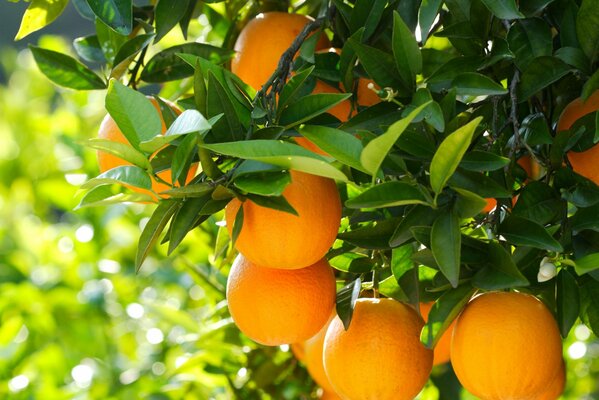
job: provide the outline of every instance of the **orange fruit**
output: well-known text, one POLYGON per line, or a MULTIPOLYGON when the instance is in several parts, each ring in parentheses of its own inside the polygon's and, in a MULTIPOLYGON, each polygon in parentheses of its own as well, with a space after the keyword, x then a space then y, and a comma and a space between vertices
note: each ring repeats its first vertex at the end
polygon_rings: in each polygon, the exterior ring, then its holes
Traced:
MULTIPOLYGON (((366 78, 359 78, 358 80, 357 99, 357 103, 362 106, 369 107, 378 103, 381 102, 381 98, 372 90, 367 86, 371 83, 374 84, 373 80, 366 78)), ((376 84, 374 89, 380 90, 376 84)))
POLYGON ((360 400, 412 400, 421 390, 428 379, 432 366, 433 352, 425 348, 419 339, 424 322, 414 309, 409 306, 391 299, 360 298, 356 302, 351 324, 347 332, 338 316, 334 318, 327 331, 324 344, 324 365, 327 376, 336 393, 343 399, 360 400))
POLYGON ((538 400, 556 400, 560 397, 564 390, 566 381, 566 373, 565 364, 563 359, 561 365, 559 372, 552 382, 549 383, 549 386, 546 391, 542 392, 540 396, 535 399, 538 400))
POLYGON ((451 348, 451 360, 453 368, 461 384, 474 395, 484 400, 498 400, 531 399, 541 394, 557 375, 562 361, 562 345, 558 327, 553 315, 541 301, 535 297, 527 294, 514 292, 491 292, 474 297, 468 304, 458 318, 453 332, 451 348))
POLYGON ((274 346, 304 341, 317 333, 327 322, 335 303, 336 290, 334 273, 327 261, 323 259, 305 268, 294 270, 286 270, 267 268, 253 263, 240 254, 235 260, 230 271, 227 283, 226 294, 230 313, 234 321, 241 331, 253 340, 261 344, 274 346))
POLYGON ((302 343, 295 343, 291 344, 290 348, 293 354, 298 361, 304 362, 305 357, 305 353, 304 344, 302 343))
POLYGON ((334 393, 334 390, 329 381, 324 370, 323 359, 323 351, 325 336, 331 321, 337 315, 333 313, 328 321, 317 334, 307 340, 303 343, 304 353, 304 362, 309 373, 316 383, 326 392, 330 392, 334 393))
MULTIPOLYGON (((108 113, 102 120, 98 134, 98 138, 126 144, 130 144, 112 117, 108 113)), ((119 166, 131 165, 132 164, 110 153, 101 151, 97 151, 97 156, 99 167, 101 173, 119 166)), ((171 189, 172 187, 156 180, 152 176, 152 189, 156 194, 171 189)), ((156 100, 152 97, 148 97, 158 112, 160 116, 162 124, 162 135, 166 132, 167 128, 160 112, 159 106, 156 100)), ((167 182, 171 182, 171 169, 160 171, 157 175, 163 180, 167 182)), ((190 167, 186 181, 190 181, 195 176, 197 169, 197 165, 195 164, 190 167)), ((181 114, 181 110, 172 103, 166 102, 177 115, 181 114)), ((132 190, 142 193, 146 193, 150 194, 154 197, 152 193, 143 189, 135 187, 131 187, 132 190)))
MULTIPOLYGON (((323 258, 335 240, 339 228, 341 215, 341 202, 335 182, 330 179, 292 170, 290 183, 283 192, 283 196, 297 212, 298 216, 289 213, 260 206, 248 200, 243 203, 243 225, 235 244, 237 249, 252 262, 265 267, 285 269, 301 268, 312 264, 323 258)), ((237 213, 242 203, 236 197, 226 207, 225 214, 228 230, 231 235, 237 213)))
MULTIPOLYGON (((243 81, 257 90, 267 81, 276 69, 280 58, 285 51, 289 48, 296 37, 301 32, 305 25, 313 20, 309 17, 298 14, 290 14, 282 12, 268 12, 259 15, 250 21, 242 30, 234 46, 236 54, 231 63, 231 71, 240 77, 243 81)), ((329 40, 323 35, 319 39, 316 49, 323 49, 329 46, 329 40)))
POLYGON ((322 395, 320 396, 320 400, 342 400, 335 392, 327 391, 323 391, 322 395))
MULTIPOLYGON (((524 155, 516 161, 525 171, 528 177, 534 179, 538 179, 541 175, 541 165, 537 162, 529 155, 524 155)), ((497 206, 497 202, 495 198, 486 198, 487 203, 485 207, 482 211, 482 213, 489 213, 497 206)), ((518 196, 515 196, 512 200, 512 207, 516 203, 518 196)))
MULTIPOLYGON (((596 90, 584 103, 581 98, 576 99, 567 105, 562 112, 557 124, 557 130, 558 132, 570 129, 576 121, 586 115, 599 110, 599 90, 596 90)), ((577 173, 599 185, 599 168, 596 167, 599 160, 599 146, 596 145, 585 151, 581 152, 568 151, 567 155, 573 170, 577 173)))
MULTIPOLYGON (((455 325, 455 320, 445 332, 437 343, 434 349, 434 353, 433 366, 439 365, 448 362, 450 359, 451 334, 455 325)), ((429 302, 427 303, 420 303, 420 310, 425 322, 427 322, 429 314, 434 302, 429 302)))

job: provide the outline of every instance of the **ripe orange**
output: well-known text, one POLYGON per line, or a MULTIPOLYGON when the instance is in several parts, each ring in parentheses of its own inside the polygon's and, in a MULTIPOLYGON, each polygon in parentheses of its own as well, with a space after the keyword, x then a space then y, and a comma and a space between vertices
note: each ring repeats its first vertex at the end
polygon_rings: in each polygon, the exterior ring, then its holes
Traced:
POLYGON ((419 339, 424 322, 412 307, 390 299, 362 298, 357 300, 351 324, 346 332, 338 316, 333 319, 325 336, 324 349, 324 364, 326 373, 337 394, 344 399, 359 400, 412 400, 420 391, 428 379, 432 366, 433 352, 425 348, 419 339))
MULTIPOLYGON (((451 335, 456 322, 454 321, 441 337, 434 349, 434 353, 433 366, 439 365, 448 362, 450 359, 451 335)), ((420 303, 420 310, 425 322, 427 322, 430 311, 434 303, 432 301, 427 303, 420 303)))
POLYGON ((320 395, 320 400, 342 400, 335 392, 325 391, 324 390, 321 396, 320 395))
POLYGON ((228 277, 226 294, 230 313, 234 321, 241 331, 256 342, 266 345, 279 345, 304 341, 314 335, 326 324, 335 303, 336 290, 334 273, 327 261, 323 259, 305 268, 294 270, 286 270, 266 268, 251 262, 240 254, 234 262, 228 277))
MULTIPOLYGON (((365 78, 359 78, 358 81, 357 99, 357 103, 362 106, 369 107, 380 102, 381 102, 381 98, 372 90, 367 86, 371 83, 375 82, 373 80, 365 78)), ((376 90, 380 89, 375 85, 376 90)))
MULTIPOLYGON (((537 162, 529 155, 524 155, 516 161, 525 171, 528 177, 532 179, 538 179, 541 175, 541 165, 537 162)), ((495 198, 486 198, 487 203, 485 207, 482 211, 482 213, 489 213, 497 206, 497 202, 495 198)), ((515 205, 518 195, 512 199, 512 205, 515 205)))
MULTIPOLYGON (((112 117, 108 113, 101 123, 98 134, 98 138, 126 144, 130 144, 112 117)), ((119 166, 130 165, 130 163, 112 154, 101 151, 97 151, 97 156, 99 167, 101 173, 119 166)), ((171 186, 167 185, 152 178, 152 189, 156 194, 171 189, 171 186)), ((158 103, 153 97, 148 97, 161 116, 162 127, 162 134, 165 134, 167 128, 161 115, 158 103)), ((166 182, 171 182, 171 169, 160 171, 157 175, 166 182)), ((197 165, 193 164, 190 168, 187 177, 188 182, 195 176, 197 169, 197 165)), ((181 110, 171 103, 166 102, 177 115, 181 114, 181 110)), ((135 187, 131 187, 131 189, 138 192, 151 194, 151 192, 135 187)))
POLYGON ((557 400, 561 395, 563 393, 566 381, 566 373, 565 364, 563 359, 561 365, 559 372, 552 382, 550 382, 549 386, 546 391, 542 392, 542 394, 535 400, 557 400))
POLYGON ((474 297, 465 308, 458 318, 453 332, 451 348, 451 360, 453 368, 462 385, 471 393, 484 400, 498 400, 531 399, 540 394, 557 375, 562 359, 562 345, 557 324, 552 314, 542 302, 533 296, 527 294, 512 292, 491 292, 474 297))
MULTIPOLYGON (((599 90, 597 90, 584 102, 579 98, 574 100, 565 107, 558 121, 557 128, 558 132, 565 130, 570 129, 576 121, 586 115, 599 110, 599 90)), ((596 145, 585 151, 581 152, 568 151, 567 156, 574 171, 599 185, 599 168, 596 166, 599 161, 599 146, 596 145)))
POLYGON ((305 358, 305 354, 304 343, 302 342, 300 343, 295 343, 291 344, 290 348, 293 354, 298 361, 303 362, 304 362, 305 358))
MULTIPOLYGON (((306 16, 298 14, 290 14, 282 12, 267 12, 259 15, 248 23, 242 30, 233 48, 237 52, 231 63, 231 71, 237 75, 245 82, 257 90, 267 81, 275 70, 281 56, 290 46, 299 33, 312 19, 306 16)), ((329 46, 328 40, 323 34, 317 44, 316 49, 323 49, 329 46)))
MULTIPOLYGON (((298 216, 288 213, 260 206, 248 200, 243 203, 244 216, 242 228, 236 242, 236 248, 252 262, 265 267, 285 269, 296 269, 310 265, 323 258, 335 240, 339 228, 341 215, 341 202, 335 182, 330 179, 291 170, 291 182, 285 189, 282 196, 297 210, 298 216)), ((227 206, 225 212, 227 227, 231 233, 241 202, 235 198, 227 206)))
POLYGON ((323 359, 323 349, 325 336, 331 321, 337 315, 333 312, 329 320, 317 334, 307 340, 303 343, 304 353, 304 362, 308 371, 316 383, 326 392, 330 392, 334 393, 334 390, 329 381, 324 370, 323 359))

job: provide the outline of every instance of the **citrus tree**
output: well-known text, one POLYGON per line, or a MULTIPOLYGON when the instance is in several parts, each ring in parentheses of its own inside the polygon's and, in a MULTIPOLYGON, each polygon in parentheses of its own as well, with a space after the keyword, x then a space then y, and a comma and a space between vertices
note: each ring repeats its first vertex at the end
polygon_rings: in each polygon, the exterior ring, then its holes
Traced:
MULTIPOLYGON (((562 341, 579 322, 599 332, 599 151, 599 9, 596 0, 428 0, 186 1, 162 0, 139 6, 129 0, 72 2, 96 33, 76 39, 67 53, 40 46, 29 47, 40 71, 55 84, 70 89, 104 91, 106 116, 88 147, 97 151, 100 174, 82 184, 78 208, 138 202, 152 211, 139 236, 134 263, 138 271, 156 246, 193 263, 186 242, 191 232, 204 232, 213 250, 206 268, 194 269, 206 286, 224 296, 225 279, 228 311, 219 310, 212 318, 228 312, 239 329, 208 331, 243 352, 248 338, 267 346, 290 345, 323 390, 321 398, 368 399, 413 399, 426 386, 448 400, 460 396, 460 386, 482 399, 535 398, 556 399, 563 390, 568 365, 562 361, 562 341), (427 383, 433 365, 433 385, 427 383)), ((276 349, 251 346, 246 362, 252 374, 241 383, 228 377, 239 366, 235 361, 214 373, 229 379, 207 396, 297 398, 310 391, 276 349)), ((17 40, 58 18, 68 1, 33 1, 25 13, 17 40)))

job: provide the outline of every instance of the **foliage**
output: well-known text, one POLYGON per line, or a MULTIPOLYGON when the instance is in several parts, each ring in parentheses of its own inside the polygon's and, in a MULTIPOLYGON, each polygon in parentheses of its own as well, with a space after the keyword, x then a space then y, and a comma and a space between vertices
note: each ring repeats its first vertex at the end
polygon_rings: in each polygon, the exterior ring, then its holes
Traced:
MULTIPOLYGON (((284 1, 161 1, 147 6, 135 6, 131 0, 100 1, 74 1, 81 14, 95 26, 95 34, 74 40, 73 51, 51 41, 30 48, 40 71, 56 84, 71 89, 108 91, 84 93, 59 90, 62 114, 51 117, 57 126, 69 126, 68 140, 60 127, 44 140, 58 140, 80 159, 92 157, 75 142, 82 132, 93 132, 96 125, 81 117, 78 130, 65 122, 98 93, 133 147, 123 156, 134 166, 112 170, 85 183, 76 214, 66 213, 67 218, 88 218, 95 231, 88 257, 80 249, 48 287, 28 281, 32 265, 58 264, 39 248, 33 253, 49 259, 14 268, 18 283, 40 290, 59 290, 73 303, 65 288, 81 286, 81 265, 95 265, 117 250, 124 271, 110 277, 110 291, 94 266, 89 268, 104 299, 117 296, 91 310, 73 306, 74 320, 97 313, 101 323, 68 329, 95 339, 90 329, 126 329, 131 337, 155 324, 167 330, 182 329, 188 334, 156 351, 170 374, 150 379, 148 364, 134 366, 141 377, 134 386, 104 383, 92 397, 117 399, 131 389, 148 397, 154 390, 172 398, 238 395, 242 398, 295 398, 310 391, 305 375, 286 354, 250 344, 231 326, 223 306, 222 284, 233 254, 225 229, 216 225, 222 209, 233 196, 290 212, 279 196, 290 168, 336 179, 345 198, 344 221, 338 240, 329 255, 343 289, 338 292, 338 310, 348 325, 358 287, 416 304, 421 300, 437 300, 421 339, 431 346, 450 324, 473 291, 516 289, 540 296, 556 314, 563 337, 587 328, 599 333, 598 186, 572 171, 565 156, 569 149, 586 150, 598 142, 597 113, 558 133, 554 127, 566 103, 599 90, 598 8, 589 0, 499 1, 483 0, 375 1, 314 0, 291 4, 296 11, 317 16, 340 53, 315 53, 306 40, 292 66, 298 73, 285 83, 275 74, 273 88, 280 88, 278 99, 264 88, 256 93, 226 69, 234 40, 242 26, 260 11, 288 8, 284 1), (168 168, 173 170, 173 188, 153 211, 139 237, 138 249, 118 247, 110 222, 134 235, 141 215, 150 209, 130 207, 92 208, 136 199, 128 186, 147 187, 148 177, 168 168), (325 112, 344 99, 345 95, 306 95, 318 78, 352 93, 359 77, 373 79, 386 101, 358 111, 349 121, 339 121, 325 112), (150 303, 179 296, 179 309, 151 306, 152 314, 137 331, 122 313, 110 314, 109 303, 123 306, 137 295, 130 288, 152 285, 150 303), (159 135, 158 116, 138 91, 155 92, 159 83, 161 95, 175 100, 186 111, 174 120, 163 111, 164 120, 172 122, 165 136, 159 135), (311 139, 331 156, 321 156, 294 144, 290 139, 299 134, 311 139), (558 267, 558 276, 543 283, 536 280, 540 265, 549 261, 558 267), (529 176, 517 161, 525 157, 544 167, 541 176, 529 176), (184 292, 192 286, 188 273, 202 283, 197 288, 206 294, 193 301, 184 292), (200 162, 202 172, 186 186, 182 186, 191 163, 200 162), (173 259, 155 258, 164 246, 151 250, 157 242, 168 243, 168 253, 178 252, 173 259), (174 365, 178 355, 193 354, 185 369, 174 365), (491 213, 481 213, 488 198, 496 198, 498 206, 491 213)), ((41 171, 58 175, 53 180, 63 191, 29 184, 25 192, 41 203, 23 215, 39 214, 38 229, 55 229, 54 208, 46 211, 46 199, 63 213, 72 207, 73 187, 61 181, 61 171, 40 166, 49 146, 39 144, 39 157, 28 155, 29 180, 41 171)), ((105 360, 100 369, 113 377, 128 371, 131 348, 117 340, 118 360, 106 362, 116 351, 101 352, 93 339, 90 348, 69 350, 105 360)), ((447 367, 437 370, 423 396, 452 396, 456 383, 447 367)), ((567 398, 596 395, 598 383, 568 380, 567 398)), ((49 23, 51 19, 25 18, 18 38, 49 23)), ((595 362, 573 362, 572 377, 595 362)), ((16 227, 25 223, 16 209, 7 215, 16 227)), ((57 327, 63 315, 58 304, 49 313, 57 327)), ((28 235, 14 240, 16 249, 26 249, 28 235)), ((44 2, 57 15, 63 2, 44 2)), ((104 143, 105 150, 119 154, 118 146, 104 143)), ((17 173, 5 174, 10 188, 17 173)), ((12 315, 4 311, 3 327, 12 315)), ((19 136, 20 143, 35 142, 19 136)))

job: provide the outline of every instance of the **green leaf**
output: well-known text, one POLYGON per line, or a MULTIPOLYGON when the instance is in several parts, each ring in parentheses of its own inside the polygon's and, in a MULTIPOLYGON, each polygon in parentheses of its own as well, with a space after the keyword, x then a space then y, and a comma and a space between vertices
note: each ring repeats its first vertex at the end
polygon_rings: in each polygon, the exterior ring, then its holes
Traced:
POLYGON ((455 289, 458 285, 460 272, 461 256, 461 244, 460 219, 454 211, 441 214, 434 223, 431 232, 431 249, 435 259, 441 271, 455 289))
POLYGON ((369 257, 355 253, 345 253, 338 256, 336 256, 330 259, 329 262, 331 266, 340 271, 354 273, 358 274, 371 272, 375 266, 375 262, 369 257))
POLYGON ((411 258, 414 252, 412 244, 405 244, 392 250, 391 265, 391 269, 394 277, 399 284, 401 279, 404 274, 410 271, 414 268, 414 263, 411 258))
POLYGON ((245 174, 235 179, 233 183, 239 189, 247 193, 251 193, 264 196, 281 196, 285 188, 292 181, 288 172, 277 171, 273 172, 260 172, 248 174, 245 174))
POLYGON ((148 169, 151 168, 151 164, 143 153, 133 148, 131 145, 110 140, 96 138, 92 138, 85 142, 86 146, 96 150, 114 155, 120 158, 144 169, 148 169))
POLYGON ((465 189, 485 198, 512 198, 512 192, 501 186, 494 180, 487 176, 481 173, 467 171, 462 169, 458 168, 449 180, 449 185, 453 188, 460 188, 465 189))
POLYGON ((14 40, 17 41, 38 30, 52 23, 64 10, 69 0, 32 0, 22 18, 18 33, 16 35, 14 40))
POLYGON ((238 117, 232 100, 224 86, 219 81, 211 71, 208 74, 209 78, 208 80, 207 103, 206 112, 208 117, 212 117, 222 113, 225 115, 214 125, 211 133, 217 141, 235 141, 244 138, 244 129, 241 122, 238 117))
POLYGON ((515 0, 481 0, 484 4, 497 18, 502 19, 511 20, 513 19, 524 18, 524 15, 519 11, 515 0))
POLYGON ((210 198, 210 195, 204 195, 203 197, 186 199, 181 205, 174 216, 169 229, 169 241, 168 254, 170 255, 178 246, 189 232, 191 230, 195 227, 197 218, 199 213, 206 203, 210 198))
POLYGON ((504 220, 499 229, 499 233, 506 238, 507 241, 515 245, 526 246, 552 251, 561 252, 563 251, 561 244, 552 237, 543 226, 533 221, 520 217, 512 215, 504 220))
POLYGON ((399 14, 394 10, 393 17, 393 24, 392 41, 393 53, 399 73, 405 86, 409 88, 414 88, 416 81, 416 75, 422 72, 422 58, 418 44, 412 32, 407 26, 399 14))
POLYGON ((562 338, 566 338, 572 327, 578 318, 580 309, 580 303, 579 288, 575 278, 565 269, 562 269, 557 276, 557 318, 562 338))
POLYGON ((419 204, 428 205, 426 199, 418 188, 408 183, 396 181, 392 181, 376 185, 368 189, 354 198, 350 199, 345 202, 346 207, 358 209, 363 208, 375 208, 392 207, 411 204, 419 204))
POLYGON ((408 302, 409 298, 397 281, 393 276, 391 276, 379 282, 378 291, 382 295, 396 300, 402 302, 408 302))
POLYGON ((363 150, 360 159, 363 166, 370 174, 374 176, 378 175, 379 169, 387 155, 391 151, 392 147, 412 121, 419 115, 422 110, 427 107, 429 103, 425 103, 414 110, 406 117, 392 124, 385 133, 369 142, 363 150))
POLYGON ((521 102, 528 100, 532 96, 546 87, 562 78, 570 72, 572 68, 568 65, 559 59, 554 57, 538 57, 532 61, 527 69, 523 73, 517 91, 518 101, 521 102))
POLYGON ((370 77, 381 87, 401 87, 402 85, 395 66, 394 58, 388 53, 373 47, 365 45, 361 43, 353 37, 350 37, 347 41, 355 51, 359 58, 362 65, 370 77))
POLYGON ((391 218, 387 219, 379 220, 372 224, 356 228, 350 231, 346 231, 338 235, 338 238, 353 245, 364 249, 381 250, 385 250, 390 248, 388 243, 391 236, 396 228, 398 222, 397 218, 391 218))
POLYGON ((471 218, 479 214, 485 207, 487 203, 487 200, 469 191, 462 189, 457 188, 453 188, 457 193, 458 195, 455 202, 455 209, 458 214, 461 218, 471 218))
POLYGON ((313 118, 325 112, 340 103, 350 98, 352 94, 330 93, 320 93, 318 94, 313 94, 302 97, 297 101, 288 105, 282 112, 278 122, 287 129, 300 124, 313 118))
POLYGON ((593 74, 585 84, 584 84, 582 93, 581 97, 583 101, 586 101, 593 93, 599 89, 599 69, 593 73, 593 74))
POLYGON ((108 92, 106 96, 105 107, 124 135, 134 148, 139 148, 140 142, 147 141, 160 134, 162 129, 161 121, 157 111, 150 101, 141 93, 131 88, 125 86, 117 80, 112 79, 109 84, 108 92))
POLYGON ((502 95, 507 93, 507 89, 503 88, 502 86, 486 76, 478 73, 470 72, 465 72, 455 77, 452 82, 452 86, 455 87, 458 95, 479 96, 502 95))
POLYGON ((235 54, 230 50, 201 43, 187 43, 168 48, 154 55, 147 63, 140 76, 143 81, 153 83, 159 83, 181 79, 193 75, 196 62, 195 58, 190 64, 178 55, 183 54, 198 56, 215 64, 221 64, 229 60, 235 54))
POLYGON ((53 82, 58 85, 77 90, 83 90, 106 89, 105 81, 84 65, 70 56, 46 49, 41 48, 29 45, 29 47, 40 70, 45 76, 53 82))
POLYGON ((495 242, 489 242, 488 245, 487 261, 486 265, 475 274, 472 281, 473 286, 485 290, 501 290, 516 287, 521 287, 528 286, 529 282, 523 274, 521 273, 513 259, 512 255, 502 246, 495 242))
POLYGON ((279 114, 290 102, 292 102, 296 95, 306 86, 305 83, 315 69, 315 66, 311 66, 296 74, 291 77, 285 84, 279 96, 278 103, 278 108, 277 110, 279 114))
POLYGON ((450 326, 453 321, 457 317, 473 295, 476 290, 466 283, 454 290, 449 290, 442 295, 435 303, 430 310, 426 324, 421 332, 420 341, 428 348, 433 349, 444 333, 450 326))
POLYGON ((345 330, 349 329, 355 305, 361 290, 361 279, 357 278, 356 280, 349 283, 337 292, 336 303, 336 313, 343 323, 345 330))
POLYGON ((132 22, 133 18, 132 13, 132 0, 87 0, 88 4, 96 16, 107 25, 118 33, 125 35, 129 35, 132 30, 132 22))
POLYGON ((510 27, 507 38, 509 44, 509 48, 515 56, 514 62, 520 70, 525 70, 529 65, 533 59, 543 56, 551 56, 553 48, 550 26, 540 18, 531 18, 522 20, 516 22, 510 27))
POLYGON ((146 34, 137 36, 126 42, 122 45, 115 56, 113 63, 113 68, 110 75, 111 78, 119 78, 126 72, 130 64, 138 53, 144 48, 149 45, 154 36, 153 32, 152 34, 146 34))
POLYGON ((150 218, 143 229, 138 244, 135 263, 136 272, 139 272, 142 264, 146 258, 149 252, 154 246, 169 220, 171 219, 175 212, 179 207, 179 201, 173 200, 161 200, 150 218))
POLYGON ((349 25, 350 31, 352 34, 364 27, 364 32, 362 36, 362 40, 365 41, 369 39, 377 28, 382 17, 387 3, 387 0, 357 0, 352 11, 349 25))
POLYGON ((526 185, 520 194, 511 214, 532 220, 542 225, 546 224, 560 217, 562 211, 566 206, 560 199, 555 190, 545 183, 537 181, 533 181, 526 185))
POLYGON ((109 64, 111 64, 121 46, 128 40, 128 36, 118 33, 105 24, 99 19, 95 17, 95 24, 98 40, 105 57, 109 64))
POLYGON ((510 163, 510 159, 498 155, 490 152, 474 150, 464 155, 459 165, 460 167, 470 171, 477 171, 481 172, 498 170, 504 167, 510 163))
POLYGON ((478 117, 455 131, 444 139, 435 153, 432 160, 430 168, 430 180, 433 191, 438 194, 442 191, 446 183, 456 170, 471 142, 475 130, 481 121, 483 117, 478 117))
POLYGON ((211 192, 214 190, 213 186, 207 183, 199 183, 195 184, 191 184, 183 187, 174 188, 163 192, 162 193, 174 198, 194 198, 203 197, 207 193, 211 192))
POLYGON ((397 226, 390 239, 389 244, 392 247, 400 246, 409 241, 414 240, 410 229, 415 226, 430 226, 434 221, 438 215, 436 211, 421 205, 417 205, 407 212, 407 213, 401 220, 397 226))
POLYGON ((575 260, 575 269, 576 273, 580 276, 593 271, 599 269, 599 253, 593 253, 584 256, 575 260))
POLYGON ((237 240, 241 232, 243 225, 245 216, 244 213, 244 207, 242 206, 243 207, 239 207, 235 216, 234 223, 231 232, 231 241, 233 246, 235 246, 237 240))
POLYGON ((73 41, 73 46, 79 56, 86 61, 90 62, 105 63, 107 62, 101 46, 97 35, 91 35, 87 36, 78 38, 73 41))
POLYGON ((591 61, 591 65, 599 58, 599 29, 596 28, 599 26, 599 8, 595 0, 583 0, 577 15, 576 24, 576 32, 581 46, 587 56, 591 61))
POLYGON ((120 166, 109 170, 88 181, 81 186, 82 189, 87 189, 106 184, 115 184, 128 185, 150 190, 152 187, 152 182, 150 177, 146 171, 136 166, 120 166))
POLYGON ((144 152, 153 153, 160 149, 169 143, 184 135, 196 132, 200 134, 204 134, 212 128, 211 123, 202 114, 195 110, 186 110, 179 115, 164 134, 159 134, 147 140, 140 142, 140 147, 144 152))
POLYGON ((584 230, 591 230, 599 232, 599 204, 589 207, 582 207, 577 210, 575 214, 571 217, 570 221, 573 232, 576 234, 584 230))
POLYGON ((251 194, 247 194, 247 198, 258 205, 264 207, 292 214, 296 216, 299 215, 292 205, 288 202, 284 196, 262 196, 251 194))
POLYGON ((202 144, 201 147, 206 148, 219 154, 250 160, 254 160, 275 165, 287 169, 291 169, 343 181, 347 181, 347 177, 340 171, 328 163, 321 157, 312 152, 301 147, 287 142, 271 140, 253 140, 246 141, 211 144, 202 144))
POLYGON ((521 2, 520 9, 525 15, 530 16, 543 12, 541 11, 555 0, 529 0, 525 2, 521 2))
POLYGON ((430 30, 438 14, 442 4, 442 0, 423 0, 420 6, 418 15, 419 27, 420 25, 421 40, 423 44, 426 43, 428 36, 430 30))
POLYGON ((115 193, 111 184, 106 184, 95 187, 87 192, 82 198, 78 205, 74 208, 76 210, 89 207, 104 207, 108 205, 117 204, 126 202, 149 203, 154 202, 155 198, 148 194, 136 193, 115 193))
POLYGON ((171 179, 174 186, 177 181, 183 186, 186 182, 190 166, 194 155, 197 151, 197 145, 199 138, 197 134, 189 134, 179 144, 173 156, 171 167, 171 179))
POLYGON ((159 42, 164 36, 172 30, 175 26, 186 14, 190 0, 179 0, 175 1, 159 0, 155 8, 156 32, 156 36, 155 43, 159 42))
POLYGON ((362 172, 366 172, 360 161, 360 158, 363 148, 361 141, 351 134, 340 130, 324 126, 312 125, 305 125, 300 127, 299 131, 301 135, 305 137, 314 143, 321 149, 340 162, 362 172))

